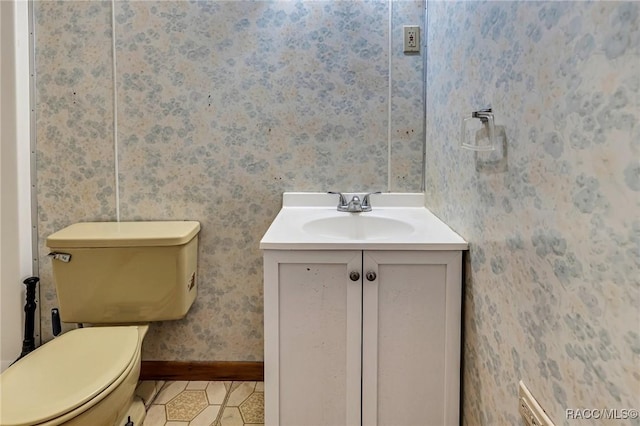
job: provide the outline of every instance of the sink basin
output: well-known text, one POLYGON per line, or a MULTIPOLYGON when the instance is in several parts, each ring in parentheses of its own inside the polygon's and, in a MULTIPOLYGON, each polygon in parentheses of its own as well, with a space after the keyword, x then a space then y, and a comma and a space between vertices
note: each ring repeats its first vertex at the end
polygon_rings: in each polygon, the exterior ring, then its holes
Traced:
MULTIPOLYGON (((425 207, 424 194, 412 194, 390 193, 371 195, 373 211, 360 213, 337 212, 337 199, 336 194, 318 193, 284 193, 281 209, 260 242, 260 249, 265 250, 465 250, 469 247, 465 241, 425 207)), ((348 193, 344 195, 349 199, 355 194, 348 193)))
POLYGON ((309 234, 319 236, 338 239, 353 240, 378 240, 396 237, 408 236, 414 232, 414 227, 403 221, 385 217, 370 216, 366 214, 353 214, 347 213, 343 216, 322 218, 309 221, 303 225, 303 231, 309 234))

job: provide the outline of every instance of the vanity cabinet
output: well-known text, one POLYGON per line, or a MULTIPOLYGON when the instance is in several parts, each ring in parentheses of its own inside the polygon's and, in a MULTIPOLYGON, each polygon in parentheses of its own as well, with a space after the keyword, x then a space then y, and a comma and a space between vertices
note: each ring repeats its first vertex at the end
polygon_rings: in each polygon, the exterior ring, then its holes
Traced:
POLYGON ((461 306, 461 251, 351 250, 264 250, 265 399, 265 425, 320 425, 327 426, 356 425, 426 425, 438 426, 459 425, 461 306))

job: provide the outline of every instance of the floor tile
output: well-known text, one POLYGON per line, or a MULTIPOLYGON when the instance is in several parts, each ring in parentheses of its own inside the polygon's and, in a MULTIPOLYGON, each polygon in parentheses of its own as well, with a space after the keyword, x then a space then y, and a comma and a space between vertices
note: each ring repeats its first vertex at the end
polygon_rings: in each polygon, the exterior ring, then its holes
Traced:
POLYGON ((206 392, 209 404, 213 404, 222 405, 224 401, 227 392, 227 388, 224 382, 213 381, 215 382, 209 382, 206 388, 206 392))
POLYGON ((221 408, 221 406, 217 405, 210 405, 204 410, 196 417, 189 423, 189 426, 208 426, 212 425, 217 418, 221 408))
POLYGON ((252 394, 255 390, 256 382, 239 382, 234 382, 234 385, 238 383, 238 386, 233 386, 228 399, 226 406, 230 407, 234 407, 238 406, 252 394))
POLYGON ((188 382, 186 381, 176 381, 172 382, 167 382, 163 388, 161 389, 156 398, 153 402, 155 404, 165 404, 176 396, 185 389, 188 382))
POLYGON ((165 407, 164 405, 152 405, 147 412, 145 419, 143 423, 144 426, 164 426, 166 422, 166 418, 165 407))
POLYGON ((187 390, 202 390, 206 389, 209 383, 208 381, 189 381, 186 387, 187 390))
POLYGON ((157 382, 140 382, 137 391, 150 405, 147 410, 147 416, 144 422, 144 426, 264 426, 264 382, 195 381, 157 382), (152 397, 155 389, 156 396, 152 397))
POLYGON ((223 412, 223 414, 220 420, 222 426, 243 426, 244 424, 240 411, 237 407, 226 407, 223 412))
POLYGON ((239 408, 242 416, 245 423, 250 424, 257 424, 264 423, 264 393, 260 392, 254 392, 243 402, 240 404, 239 408))
POLYGON ((209 405, 205 392, 201 390, 184 390, 166 404, 166 410, 167 420, 188 421, 192 420, 209 405))

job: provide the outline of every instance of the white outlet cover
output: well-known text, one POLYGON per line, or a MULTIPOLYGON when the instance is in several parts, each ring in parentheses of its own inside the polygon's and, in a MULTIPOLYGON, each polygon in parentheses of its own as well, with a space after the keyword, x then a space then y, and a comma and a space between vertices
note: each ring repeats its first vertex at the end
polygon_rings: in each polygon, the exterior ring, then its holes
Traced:
POLYGON ((519 411, 528 426, 555 426, 544 410, 533 396, 529 390, 521 380, 519 383, 519 411))
POLYGON ((420 27, 416 25, 404 25, 403 28, 403 52, 407 53, 411 53, 420 52, 420 27))

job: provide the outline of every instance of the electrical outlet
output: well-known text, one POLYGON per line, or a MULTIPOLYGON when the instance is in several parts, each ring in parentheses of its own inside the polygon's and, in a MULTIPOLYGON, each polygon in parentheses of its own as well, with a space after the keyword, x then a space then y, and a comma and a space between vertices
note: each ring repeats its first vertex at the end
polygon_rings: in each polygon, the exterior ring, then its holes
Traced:
POLYGON ((404 37, 403 50, 406 53, 416 52, 420 52, 420 26, 403 26, 404 37))
POLYGON ((554 426, 553 423, 522 381, 519 381, 519 411, 527 426, 554 426))

